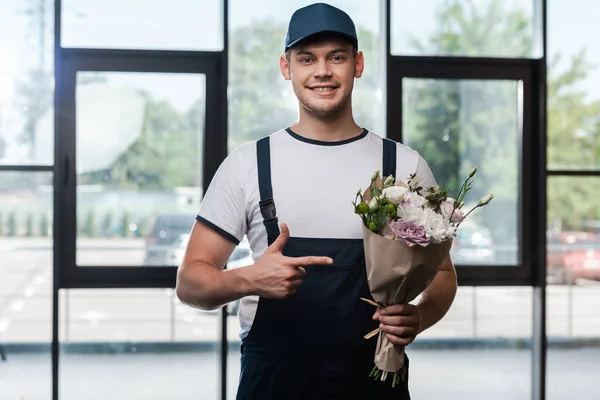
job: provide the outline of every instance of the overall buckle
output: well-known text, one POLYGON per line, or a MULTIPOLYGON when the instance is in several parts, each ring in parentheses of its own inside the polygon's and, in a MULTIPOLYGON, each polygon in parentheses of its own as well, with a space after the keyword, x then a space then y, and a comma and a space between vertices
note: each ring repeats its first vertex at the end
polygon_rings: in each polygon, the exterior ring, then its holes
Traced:
POLYGON ((276 218, 276 209, 275 204, 273 198, 267 198, 269 199, 261 200, 259 203, 262 216, 265 221, 268 221, 276 218))

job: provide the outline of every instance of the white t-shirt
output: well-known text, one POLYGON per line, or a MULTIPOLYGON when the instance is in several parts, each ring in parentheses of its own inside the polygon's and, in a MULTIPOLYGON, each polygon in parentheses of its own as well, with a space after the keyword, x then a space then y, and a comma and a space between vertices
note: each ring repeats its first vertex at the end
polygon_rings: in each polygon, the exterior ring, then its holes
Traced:
MULTIPOLYGON (((361 219, 354 212, 352 204, 358 190, 367 188, 374 171, 383 169, 383 138, 366 130, 359 137, 339 142, 322 142, 304 138, 287 129, 278 131, 270 136, 272 189, 279 224, 287 223, 291 237, 362 239, 361 219)), ((256 142, 250 142, 232 151, 219 168, 204 196, 197 218, 236 244, 246 235, 255 261, 261 256, 268 246, 267 235, 260 210, 256 152, 256 142)), ((397 179, 407 180, 409 175, 416 172, 423 186, 436 185, 435 180, 427 163, 417 152, 407 146, 397 143, 397 179)), ((258 297, 252 296, 241 299, 239 315, 241 329, 240 337, 244 338, 250 330, 257 309, 258 297)))

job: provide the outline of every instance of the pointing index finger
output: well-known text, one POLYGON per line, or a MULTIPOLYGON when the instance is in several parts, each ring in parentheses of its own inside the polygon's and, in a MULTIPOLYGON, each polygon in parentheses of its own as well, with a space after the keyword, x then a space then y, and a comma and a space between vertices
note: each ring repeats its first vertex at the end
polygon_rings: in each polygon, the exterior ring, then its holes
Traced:
POLYGON ((322 265, 333 264, 333 259, 329 257, 319 256, 307 256, 303 257, 290 258, 289 261, 292 266, 307 266, 322 265))

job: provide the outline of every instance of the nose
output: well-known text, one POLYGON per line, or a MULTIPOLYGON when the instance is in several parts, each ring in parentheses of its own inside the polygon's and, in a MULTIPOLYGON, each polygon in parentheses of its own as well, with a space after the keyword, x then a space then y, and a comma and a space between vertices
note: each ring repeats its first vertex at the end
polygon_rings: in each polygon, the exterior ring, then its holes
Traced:
POLYGON ((330 77, 332 76, 332 74, 330 66, 326 59, 320 59, 317 64, 317 67, 315 71, 315 77, 319 78, 330 77))

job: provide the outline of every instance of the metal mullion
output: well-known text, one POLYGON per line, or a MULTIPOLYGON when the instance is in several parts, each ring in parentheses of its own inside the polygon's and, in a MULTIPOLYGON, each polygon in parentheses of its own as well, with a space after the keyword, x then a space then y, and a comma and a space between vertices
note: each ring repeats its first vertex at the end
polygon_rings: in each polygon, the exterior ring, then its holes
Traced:
POLYGON ((557 176, 580 177, 600 177, 600 169, 596 170, 583 170, 579 169, 567 170, 552 170, 548 169, 545 175, 553 177, 557 176))
POLYGON ((528 222, 535 226, 533 238, 534 245, 533 254, 535 261, 535 283, 533 293, 533 308, 532 367, 531 394, 532 400, 546 400, 547 360, 547 308, 546 276, 547 272, 547 245, 546 241, 547 217, 547 80, 547 0, 535 0, 535 10, 539 14, 538 21, 541 25, 541 41, 542 57, 537 64, 536 73, 536 102, 537 128, 534 142, 537 151, 533 152, 534 160, 533 164, 535 169, 532 175, 536 178, 533 186, 534 200, 536 207, 529 218, 528 222))
POLYGON ((11 165, 7 164, 5 165, 0 165, 0 172, 54 172, 54 165, 11 165))
POLYGON ((58 107, 61 103, 60 98, 62 94, 62 81, 61 77, 62 59, 60 51, 61 35, 62 30, 61 17, 62 0, 54 0, 54 102, 54 154, 55 172, 53 176, 53 265, 52 312, 52 342, 51 346, 52 400, 59 400, 59 292, 61 280, 61 268, 65 255, 60 235, 63 231, 62 222, 64 208, 60 205, 64 197, 63 177, 64 171, 55 163, 60 162, 62 155, 62 143, 61 128, 58 107))
MULTIPOLYGON (((207 115, 217 115, 215 134, 211 134, 212 126, 206 126, 204 138, 204 173, 202 185, 205 194, 209 182, 218 169, 217 162, 221 162, 226 156, 228 152, 228 100, 227 96, 228 82, 229 34, 229 0, 222 0, 223 50, 220 55, 221 59, 220 69, 217 73, 220 79, 215 79, 218 83, 214 89, 212 84, 207 84, 207 98, 210 98, 209 87, 217 93, 218 103, 209 106, 207 101, 207 115), (210 145, 216 146, 213 151, 207 151, 210 145), (207 144, 205 140, 210 137, 207 144), (216 136, 216 140, 210 140, 216 136), (212 157, 217 157, 213 161, 212 157)), ((220 372, 219 383, 221 400, 227 400, 228 342, 228 313, 226 304, 220 311, 220 343, 219 356, 220 372)))

